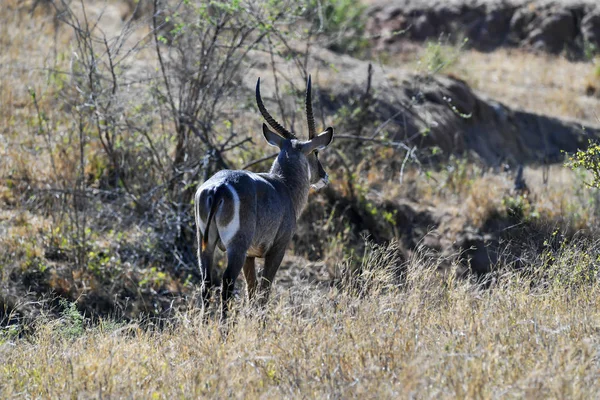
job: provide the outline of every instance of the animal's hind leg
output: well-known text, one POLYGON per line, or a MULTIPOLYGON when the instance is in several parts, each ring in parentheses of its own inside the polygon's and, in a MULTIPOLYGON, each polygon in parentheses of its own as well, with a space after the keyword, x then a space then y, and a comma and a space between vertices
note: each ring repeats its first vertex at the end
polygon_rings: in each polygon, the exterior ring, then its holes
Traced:
POLYGON ((208 307, 211 294, 211 290, 214 286, 212 276, 212 266, 214 262, 214 254, 216 245, 218 238, 216 230, 211 229, 210 232, 204 233, 209 235, 206 247, 202 250, 202 235, 200 231, 197 232, 198 236, 198 258, 200 262, 199 266, 202 282, 201 292, 203 300, 203 305, 205 309, 208 307))
POLYGON ((261 298, 260 299, 261 304, 266 304, 269 296, 272 283, 274 279, 275 275, 279 268, 284 256, 285 252, 285 247, 281 248, 277 248, 273 249, 268 253, 266 254, 265 259, 263 273, 261 280, 260 291, 261 298))
POLYGON ((227 267, 223 275, 222 302, 222 316, 224 320, 227 316, 227 313, 229 304, 228 304, 234 290, 235 282, 241 271, 246 259, 246 246, 233 246, 227 249, 227 267))
POLYGON ((202 286, 201 291, 203 300, 203 304, 205 309, 208 307, 210 299, 212 286, 212 266, 214 255, 214 249, 206 249, 202 253, 200 257, 200 271, 202 279, 202 286))
POLYGON ((255 257, 247 257, 243 266, 243 270, 247 285, 248 295, 250 302, 252 302, 256 292, 257 285, 257 281, 255 263, 255 257))

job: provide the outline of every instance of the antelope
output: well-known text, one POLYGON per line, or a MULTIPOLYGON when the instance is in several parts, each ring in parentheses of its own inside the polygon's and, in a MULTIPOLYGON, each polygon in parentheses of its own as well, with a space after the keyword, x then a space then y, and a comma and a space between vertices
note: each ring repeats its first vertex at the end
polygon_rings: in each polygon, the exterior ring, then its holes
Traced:
POLYGON ((242 269, 246 280, 249 298, 252 303, 258 292, 262 305, 268 298, 271 286, 295 230, 297 221, 308 200, 310 186, 318 190, 328 184, 329 178, 318 158, 318 151, 327 147, 333 140, 333 128, 329 127, 316 136, 311 95, 311 79, 309 75, 306 88, 305 103, 308 127, 308 141, 301 140, 277 122, 266 109, 260 94, 260 77, 257 81, 255 95, 259 111, 271 129, 264 122, 262 128, 264 137, 269 145, 279 147, 279 152, 268 173, 255 173, 243 170, 221 170, 202 184, 195 193, 195 214, 197 230, 199 269, 202 277, 202 292, 205 308, 208 304, 211 288, 217 284, 212 278, 212 267, 214 252, 217 246, 227 254, 227 266, 223 274, 221 295, 222 315, 226 318, 228 302, 233 293, 235 282, 242 269), (257 279, 255 261, 256 257, 264 259, 264 266, 259 289, 257 279))

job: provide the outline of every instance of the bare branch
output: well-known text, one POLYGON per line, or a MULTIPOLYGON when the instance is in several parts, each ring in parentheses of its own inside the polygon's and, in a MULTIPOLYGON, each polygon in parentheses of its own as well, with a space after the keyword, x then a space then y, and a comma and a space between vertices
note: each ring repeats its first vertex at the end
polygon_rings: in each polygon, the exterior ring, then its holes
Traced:
POLYGON ((256 160, 254 160, 248 163, 241 168, 242 169, 246 169, 250 168, 250 167, 269 160, 276 158, 279 153, 275 153, 270 155, 269 155, 256 160))
POLYGON ((369 137, 365 137, 352 135, 336 134, 335 137, 336 140, 342 139, 343 140, 350 140, 362 142, 367 142, 376 144, 381 146, 390 147, 401 148, 410 152, 411 148, 402 142, 381 140, 369 137))

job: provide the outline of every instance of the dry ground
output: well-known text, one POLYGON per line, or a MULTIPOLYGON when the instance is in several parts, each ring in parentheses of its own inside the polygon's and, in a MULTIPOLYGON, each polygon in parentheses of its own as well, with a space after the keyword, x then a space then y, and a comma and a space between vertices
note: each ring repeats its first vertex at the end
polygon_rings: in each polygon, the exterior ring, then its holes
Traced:
POLYGON ((542 53, 538 54, 523 50, 501 48, 489 53, 461 49, 460 46, 448 46, 443 44, 439 46, 417 48, 414 53, 396 54, 382 58, 388 65, 401 65, 418 70, 427 71, 428 61, 432 56, 432 48, 439 51, 448 64, 441 70, 464 80, 473 88, 482 94, 515 108, 546 115, 598 123, 600 119, 600 97, 586 93, 591 85, 597 93, 600 86, 600 60, 598 56, 592 61, 572 62, 563 57, 549 55, 542 53))

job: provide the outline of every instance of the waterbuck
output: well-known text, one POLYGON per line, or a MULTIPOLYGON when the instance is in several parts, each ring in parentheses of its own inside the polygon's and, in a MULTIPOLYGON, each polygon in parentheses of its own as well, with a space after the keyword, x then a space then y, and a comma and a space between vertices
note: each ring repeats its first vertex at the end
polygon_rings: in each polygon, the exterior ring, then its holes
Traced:
POLYGON ((308 126, 308 141, 301 140, 278 123, 265 108, 260 93, 260 77, 256 85, 256 102, 262 115, 273 130, 263 123, 263 135, 270 145, 277 147, 281 150, 268 173, 255 173, 243 170, 223 170, 218 172, 200 186, 195 195, 195 212, 197 231, 199 266, 203 281, 203 298, 206 307, 210 294, 210 290, 215 283, 211 276, 214 251, 217 246, 227 254, 227 266, 223 274, 222 301, 223 317, 227 312, 228 302, 233 292, 236 279, 243 268, 251 302, 257 293, 258 282, 255 267, 255 257, 264 258, 264 266, 259 292, 262 303, 268 298, 271 285, 296 228, 296 222, 307 202, 310 187, 320 188, 328 184, 328 176, 318 159, 317 152, 330 144, 333 138, 333 128, 329 127, 319 135, 315 135, 315 123, 312 108, 310 75, 307 84, 305 102, 308 126))

